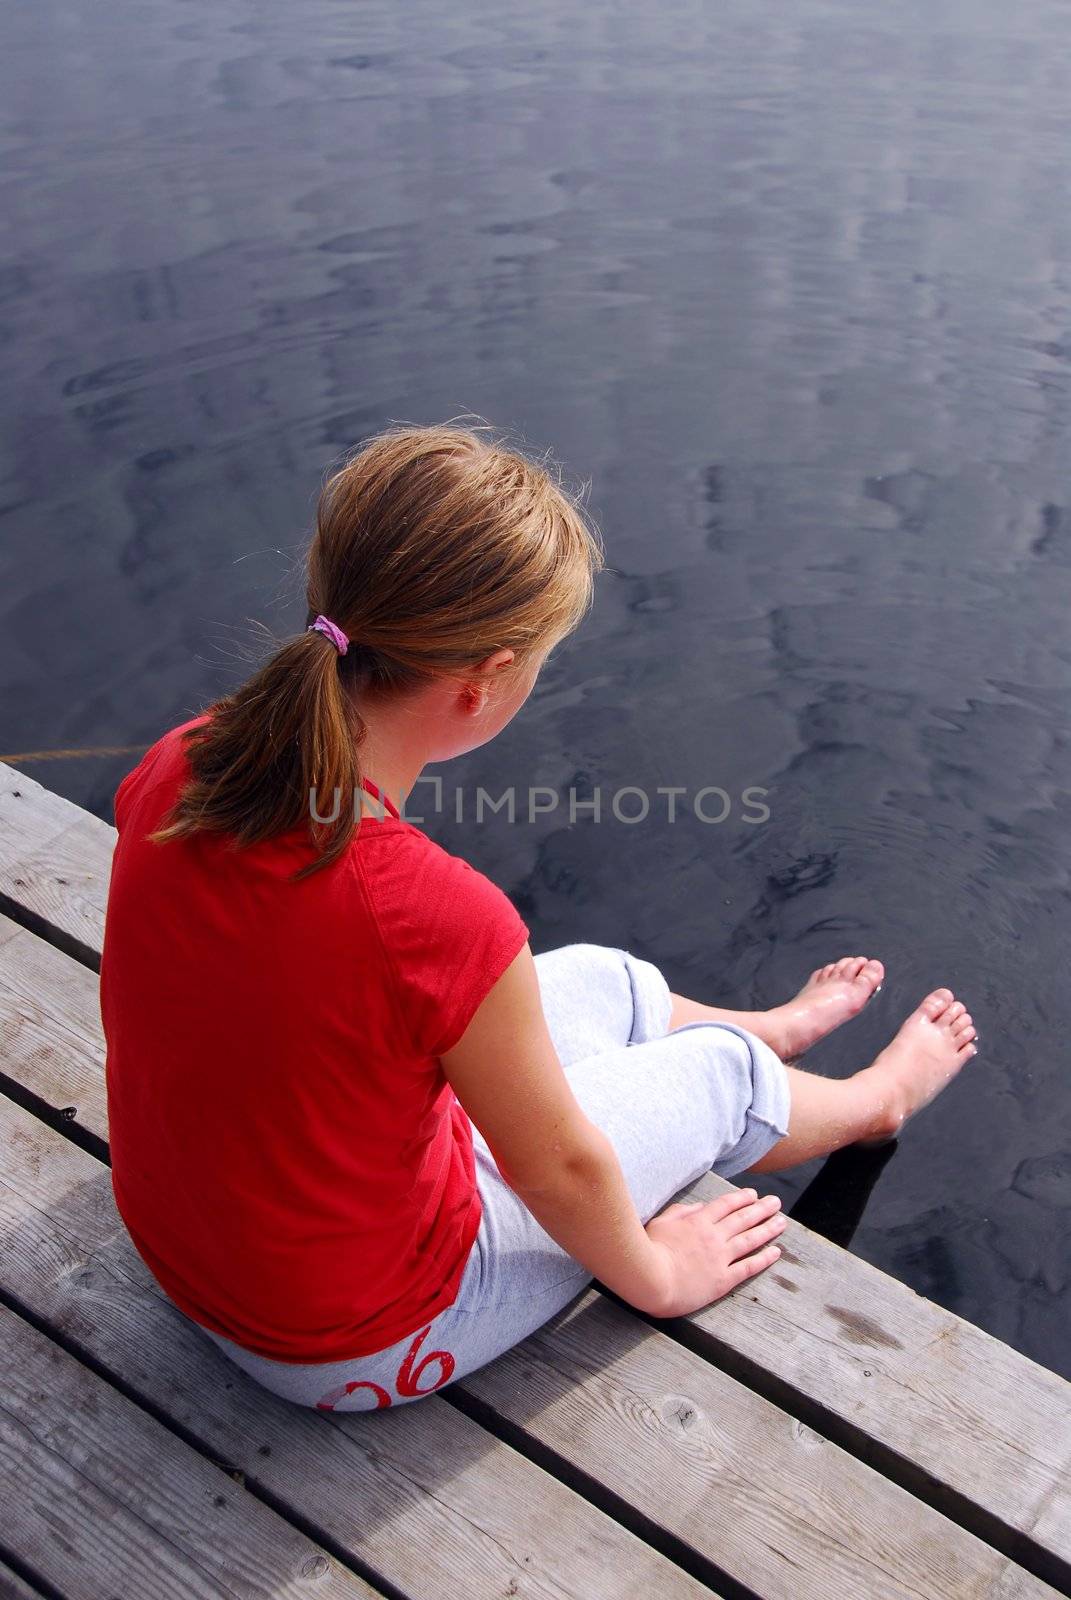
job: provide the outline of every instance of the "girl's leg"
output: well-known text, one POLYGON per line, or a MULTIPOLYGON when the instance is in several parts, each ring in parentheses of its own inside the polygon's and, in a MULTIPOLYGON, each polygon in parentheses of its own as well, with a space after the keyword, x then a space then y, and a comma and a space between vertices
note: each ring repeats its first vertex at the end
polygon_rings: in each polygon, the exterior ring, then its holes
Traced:
POLYGON ((669 992, 661 973, 649 962, 614 947, 575 943, 535 956, 546 1019, 564 1065, 642 1037, 655 1037, 692 1021, 720 1022, 743 1028, 758 1037, 785 1061, 793 1060, 839 1025, 859 1013, 880 986, 885 972, 880 962, 860 956, 847 957, 816 970, 798 994, 781 1006, 762 1011, 743 1011, 714 1007, 669 992), (652 1012, 634 1019, 637 1007, 652 1012))
POLYGON ((671 1029, 687 1022, 701 1020, 729 1022, 747 1029, 768 1044, 784 1061, 794 1060, 821 1038, 858 1013, 880 987, 885 973, 881 962, 853 955, 816 970, 798 994, 786 1003, 766 1011, 742 1012, 708 1006, 676 994, 672 995, 671 1029))
MULTIPOLYGON (((708 1006, 670 992, 657 967, 618 948, 577 943, 535 956, 545 1017, 567 1075, 576 1063, 698 1024, 719 1024, 761 1040, 775 1056, 788 1028, 785 1014, 790 1012, 798 1028, 808 1008, 824 1019, 831 1004, 839 1013, 845 987, 857 986, 861 1005, 884 976, 879 963, 852 957, 816 972, 794 1003, 766 1012, 741 1012, 708 1006)), ((754 1170, 790 1166, 870 1136, 879 1136, 877 1092, 870 1082, 825 1079, 787 1066, 779 1070, 786 1081, 786 1103, 791 1102, 791 1122, 785 1134, 754 1170)))
MULTIPOLYGON (((569 1081, 585 1113, 610 1137, 641 1220, 646 1223, 707 1170, 731 1176, 748 1168, 788 1133, 789 1090, 784 1066, 760 1039, 730 1025, 699 1022, 653 1038, 637 1037, 597 1054, 565 1064, 569 1081)), ((462 1290, 439 1330, 433 1325, 428 1344, 436 1337, 451 1353, 453 1378, 464 1376, 538 1331, 592 1283, 592 1274, 553 1239, 504 1180, 481 1133, 473 1126, 473 1143, 482 1207, 481 1226, 462 1290)), ((654 1002, 647 1015, 656 1016, 659 976, 649 985, 640 970, 641 996, 632 1031, 642 1034, 643 1002, 654 1002)))
POLYGON ((893 1040, 870 1066, 843 1080, 831 1080, 786 1066, 791 1098, 788 1133, 747 1170, 765 1172, 786 1168, 857 1142, 881 1143, 895 1137, 909 1117, 930 1102, 977 1052, 976 1033, 971 1016, 947 989, 934 990, 907 1019, 893 1040))
MULTIPOLYGON (((829 1079, 785 1063, 791 1103, 788 1133, 748 1170, 754 1172, 779 1170, 828 1154, 844 1146, 865 1139, 882 1137, 885 1131, 878 1088, 861 1073, 846 1080, 829 1079)), ((753 1031, 774 1049, 786 1032, 777 1010, 761 1013, 742 1013, 715 1009, 676 994, 672 996, 671 1028, 676 1029, 696 1020, 729 1021, 753 1031)))
MULTIPOLYGON (((723 1025, 758 1039, 782 1060, 799 1051, 859 1011, 876 991, 885 975, 881 963, 856 955, 816 970, 798 995, 784 1005, 765 1012, 741 1012, 712 1007, 671 993, 656 966, 619 949, 578 943, 536 957, 545 1014, 565 1069, 586 1057, 703 1023, 723 1025)), ((880 1142, 896 1136, 905 1119, 929 1101, 975 1052, 973 1020, 947 989, 939 989, 927 998, 873 1065, 845 1080, 829 1079, 786 1065, 782 1067, 791 1108, 787 1130, 747 1171, 766 1172, 790 1167, 858 1142, 880 1142)))
POLYGON ((845 1080, 831 1079, 786 1065, 791 1099, 788 1133, 747 1171, 766 1172, 784 1169, 833 1152, 849 1144, 893 1136, 880 1088, 860 1072, 845 1080))
POLYGON ((645 1039, 663 1036, 671 1026, 672 997, 663 977, 651 963, 617 948, 587 943, 573 943, 534 956, 544 1014, 560 1059, 566 1070, 573 1063, 645 1039))
MULTIPOLYGON (((641 1038, 653 1038, 692 1021, 722 1022, 741 1027, 757 1036, 785 1060, 800 1052, 787 1047, 796 1043, 801 996, 787 1006, 765 1011, 744 1012, 713 1007, 671 993, 656 966, 619 948, 576 942, 534 956, 545 1017, 563 1066, 641 1038)), ((862 958, 850 958, 854 963, 850 976, 853 981, 865 965, 876 966, 848 996, 843 993, 848 962, 837 963, 838 981, 821 989, 825 1010, 839 1002, 837 1022, 845 1020, 844 1001, 856 1000, 858 1009, 880 981, 880 964, 866 964, 862 958)), ((815 981, 814 977, 802 993, 807 996, 815 981)))

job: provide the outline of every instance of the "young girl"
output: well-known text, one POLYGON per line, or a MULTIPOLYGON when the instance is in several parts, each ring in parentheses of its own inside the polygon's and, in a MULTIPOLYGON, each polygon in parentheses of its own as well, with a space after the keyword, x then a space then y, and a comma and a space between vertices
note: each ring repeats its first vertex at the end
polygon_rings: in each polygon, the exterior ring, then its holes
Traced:
POLYGON ((716 1300, 778 1258, 779 1201, 745 1188, 707 1203, 666 1204, 707 1169, 728 1175, 785 1168, 858 1140, 887 1140, 976 1053, 971 1018, 946 988, 929 994, 874 1063, 841 1082, 785 1065, 862 1008, 883 979, 881 963, 853 955, 818 970, 795 998, 769 1012, 730 1012, 672 994, 657 967, 622 950, 578 943, 532 957, 525 924, 501 890, 401 816, 422 768, 487 744, 522 707, 550 650, 583 618, 602 559, 579 505, 541 464, 463 428, 393 428, 368 441, 324 489, 308 563, 308 628, 206 714, 166 734, 121 784, 101 980, 115 1200, 135 1245, 164 1291, 236 1364, 274 1392, 302 1404, 343 1411, 397 1405, 444 1387, 524 1339, 596 1279, 654 1317, 685 1315, 716 1300))

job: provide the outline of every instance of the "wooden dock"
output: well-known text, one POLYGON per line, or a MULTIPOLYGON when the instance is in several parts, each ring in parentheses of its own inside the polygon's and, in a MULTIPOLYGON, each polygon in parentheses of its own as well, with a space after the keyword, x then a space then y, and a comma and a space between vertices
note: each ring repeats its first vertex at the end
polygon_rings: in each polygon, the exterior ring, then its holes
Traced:
MULTIPOLYGON (((595 1287, 508 1355, 431 1397, 391 1411, 330 1416, 288 1406, 248 1381, 168 1305, 130 1246, 111 1200, 97 981, 113 829, 0 763, 0 1117, 4 1150, 0 1239, 0 1596, 74 1600, 383 1596, 393 1600, 620 1600, 679 1600, 713 1593, 727 1600, 1033 1599, 1071 1591, 1071 1385, 791 1220, 779 1265, 702 1313, 665 1323, 643 1318, 595 1287)), ((728 1186, 708 1174, 687 1193, 710 1197, 728 1186)))

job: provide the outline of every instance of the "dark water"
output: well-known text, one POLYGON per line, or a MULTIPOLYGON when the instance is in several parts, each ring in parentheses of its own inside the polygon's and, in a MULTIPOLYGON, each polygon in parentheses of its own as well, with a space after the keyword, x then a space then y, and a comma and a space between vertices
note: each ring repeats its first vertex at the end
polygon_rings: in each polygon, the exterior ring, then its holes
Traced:
MULTIPOLYGON (((890 977, 872 1011, 817 1053, 814 1064, 841 1074, 866 1060, 929 987, 945 982, 966 997, 984 1050, 946 1095, 916 1121, 882 1172, 853 1245, 861 1254, 1044 1363, 1068 1372, 1071 986, 1071 618, 1071 12, 1056 0, 934 0, 625 5, 382 3, 239 4, 236 0, 41 0, 4 6, 2 177, 9 227, 3 270, 2 752, 144 744, 243 673, 255 617, 284 634, 305 620, 293 569, 323 470, 339 452, 392 419, 426 423, 473 411, 587 479, 611 563, 593 615, 500 742, 444 774, 450 784, 588 786, 769 788, 769 823, 665 821, 664 800, 646 822, 429 822, 429 829, 500 880, 527 913, 536 949, 579 938, 627 946, 661 963, 677 989, 735 1006, 781 999, 817 964, 854 950, 881 955, 890 977)), ((104 816, 129 757, 28 763, 26 771, 104 816)), ((778 1183, 793 1198, 816 1167, 778 1183)))

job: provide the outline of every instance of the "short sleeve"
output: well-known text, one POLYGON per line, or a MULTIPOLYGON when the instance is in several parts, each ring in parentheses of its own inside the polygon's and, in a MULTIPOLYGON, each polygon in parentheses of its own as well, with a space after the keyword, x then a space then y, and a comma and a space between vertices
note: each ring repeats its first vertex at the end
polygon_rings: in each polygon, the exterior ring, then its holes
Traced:
POLYGON ((208 715, 202 714, 170 730, 149 747, 136 765, 120 782, 113 797, 113 812, 117 831, 122 832, 137 806, 155 783, 172 781, 185 770, 184 735, 187 730, 208 720, 208 715))
POLYGON ((122 832, 126 824, 128 805, 137 793, 144 776, 145 757, 141 762, 126 774, 116 789, 113 802, 113 813, 117 831, 122 832))
POLYGON ((457 1044, 484 999, 527 942, 528 928, 507 896, 489 879, 460 857, 453 856, 415 829, 407 829, 396 837, 388 859, 369 864, 369 888, 388 959, 398 987, 403 1021, 418 1053, 436 1058, 457 1044))
POLYGON ((147 781, 151 776, 160 754, 161 742, 157 741, 142 757, 136 766, 126 774, 116 789, 113 802, 113 812, 117 831, 122 832, 127 822, 128 814, 141 794, 147 781))

